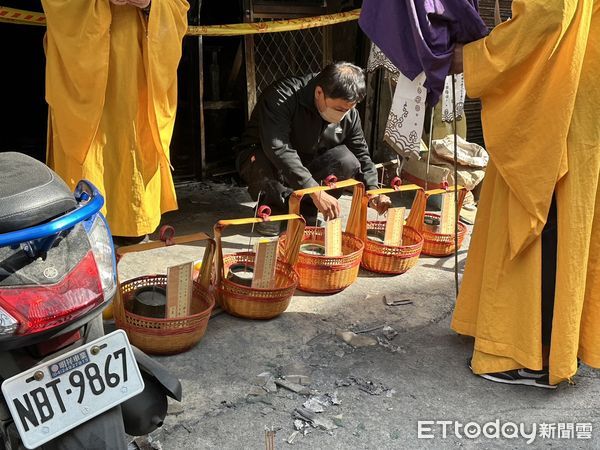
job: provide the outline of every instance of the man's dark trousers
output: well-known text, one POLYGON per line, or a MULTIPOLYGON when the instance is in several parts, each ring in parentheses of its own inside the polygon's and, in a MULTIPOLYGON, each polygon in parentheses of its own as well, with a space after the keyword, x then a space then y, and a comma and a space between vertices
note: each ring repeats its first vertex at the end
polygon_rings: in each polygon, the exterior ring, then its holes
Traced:
MULTIPOLYGON (((273 214, 286 214, 288 210, 288 201, 291 194, 294 190, 286 185, 285 181, 277 169, 260 149, 248 149, 241 152, 238 161, 239 173, 248 186, 248 190, 252 198, 256 200, 261 192, 260 204, 267 204, 272 210, 273 214)), ((309 163, 305 165, 317 182, 321 183, 330 175, 334 175, 340 180, 354 178, 362 181, 362 173, 360 163, 353 153, 344 145, 340 145, 316 155, 309 163)), ((317 211, 311 199, 307 197, 301 203, 301 214, 308 220, 316 217, 317 211)), ((332 195, 339 197, 342 192, 334 191, 332 195)))

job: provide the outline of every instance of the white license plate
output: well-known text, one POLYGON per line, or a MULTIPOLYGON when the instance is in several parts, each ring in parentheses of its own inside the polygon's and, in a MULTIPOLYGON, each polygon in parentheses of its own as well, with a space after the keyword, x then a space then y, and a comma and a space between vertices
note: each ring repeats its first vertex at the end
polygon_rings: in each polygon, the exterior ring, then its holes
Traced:
POLYGON ((53 439, 69 430, 136 395, 144 389, 144 384, 125 331, 117 330, 92 342, 35 367, 4 381, 1 388, 25 448, 33 449, 53 439))

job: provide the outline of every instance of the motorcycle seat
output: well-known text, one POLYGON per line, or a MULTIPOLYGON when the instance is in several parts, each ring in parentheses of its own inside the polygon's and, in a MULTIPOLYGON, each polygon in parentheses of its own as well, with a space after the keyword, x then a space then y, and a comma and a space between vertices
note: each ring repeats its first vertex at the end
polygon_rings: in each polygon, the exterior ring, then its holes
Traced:
POLYGON ((77 204, 72 193, 62 179, 44 164, 24 154, 13 152, 0 153, 0 233, 15 231, 37 225, 59 216, 75 208, 77 204))

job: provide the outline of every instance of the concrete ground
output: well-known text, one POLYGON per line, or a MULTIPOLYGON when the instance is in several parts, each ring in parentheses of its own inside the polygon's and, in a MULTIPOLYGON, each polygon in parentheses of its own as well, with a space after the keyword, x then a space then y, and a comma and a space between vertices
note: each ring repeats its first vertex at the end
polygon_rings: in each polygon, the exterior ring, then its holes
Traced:
MULTIPOLYGON (((242 320, 222 313, 210 320, 206 335, 196 347, 186 353, 158 359, 183 381, 184 397, 182 404, 172 403, 163 430, 158 435, 163 449, 261 449, 266 447, 265 429, 274 430, 274 448, 325 449, 481 448, 522 448, 531 440, 530 448, 600 448, 597 438, 600 428, 600 374, 583 366, 574 385, 565 385, 554 391, 518 386, 498 385, 472 375, 466 365, 473 341, 457 335, 448 327, 454 303, 454 258, 439 259, 423 257, 418 266, 402 276, 384 277, 362 271, 356 283, 338 295, 318 296, 297 292, 288 310, 276 319, 265 321, 242 320), (266 371, 275 377, 297 374, 309 376, 314 395, 301 394, 267 383, 268 392, 260 386, 256 376, 266 371), (325 409, 314 417, 328 431, 304 425, 304 421, 295 422, 301 429, 288 444, 295 432, 293 412, 316 394, 324 405, 312 400, 312 406, 325 409), (362 334, 380 340, 375 346, 354 348, 335 336, 336 330, 369 331, 362 334), (449 421, 444 438, 444 425, 423 423, 421 432, 433 439, 418 439, 418 421, 449 421), (382 297, 412 302, 403 306, 386 306, 382 297), (399 333, 390 341, 381 334, 385 324, 399 333), (510 422, 523 426, 529 438, 519 437, 510 422), (475 437, 481 426, 489 437, 475 437), (454 422, 470 423, 466 431, 454 422)), ((174 226, 180 235, 198 231, 210 232, 217 219, 252 216, 252 203, 243 189, 226 185, 196 184, 179 189, 180 210, 166 215, 163 222, 174 226)), ((203 251, 194 245, 129 255, 120 264, 121 279, 164 271, 169 264, 199 258, 203 251)), ((225 252, 245 250, 248 242, 248 229, 224 237, 225 252)), ((469 240, 460 252, 459 265, 462 272, 469 240)))

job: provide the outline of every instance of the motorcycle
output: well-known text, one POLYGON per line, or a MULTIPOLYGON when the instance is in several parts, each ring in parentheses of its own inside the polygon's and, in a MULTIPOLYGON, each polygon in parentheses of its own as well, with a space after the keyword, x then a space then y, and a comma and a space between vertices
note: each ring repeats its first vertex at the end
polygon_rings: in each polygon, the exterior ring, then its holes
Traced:
POLYGON ((41 448, 46 449, 127 448, 126 435, 139 436, 147 434, 161 426, 167 411, 167 397, 181 401, 181 383, 161 365, 130 344, 122 329, 104 335, 102 311, 110 304, 118 289, 115 252, 108 224, 100 211, 105 199, 89 181, 80 181, 73 193, 53 171, 40 162, 20 153, 0 153, 0 376, 2 394, 0 404, 0 449, 41 448))

